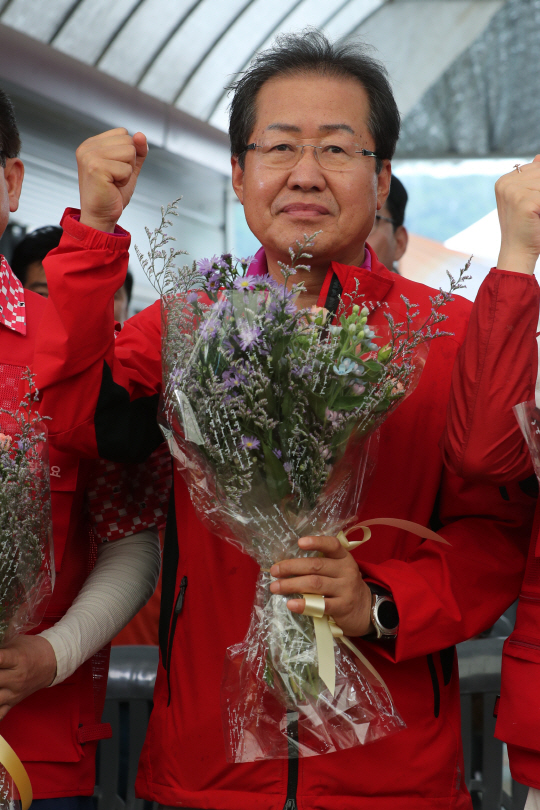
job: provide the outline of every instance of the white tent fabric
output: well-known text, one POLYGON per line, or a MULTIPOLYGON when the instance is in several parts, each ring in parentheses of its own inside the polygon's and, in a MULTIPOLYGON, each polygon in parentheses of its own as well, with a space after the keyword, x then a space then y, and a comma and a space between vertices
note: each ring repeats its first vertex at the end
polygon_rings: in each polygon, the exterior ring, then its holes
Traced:
POLYGON ((246 68, 256 53, 270 44, 278 34, 313 26, 322 29, 333 41, 357 35, 373 46, 389 67, 402 113, 407 113, 426 91, 484 30, 506 0, 309 0, 141 0, 0 0, 0 24, 13 28, 152 96, 220 129, 226 129, 226 96, 224 88, 238 72, 246 68))

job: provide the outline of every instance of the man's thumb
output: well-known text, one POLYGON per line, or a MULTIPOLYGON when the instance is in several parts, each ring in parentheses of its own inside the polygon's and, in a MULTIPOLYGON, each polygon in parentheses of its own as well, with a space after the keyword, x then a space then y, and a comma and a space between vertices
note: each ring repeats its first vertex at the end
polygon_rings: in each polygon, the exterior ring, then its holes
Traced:
POLYGON ((145 135, 141 132, 136 132, 133 137, 133 142, 135 146, 137 155, 136 160, 135 168, 134 170, 136 175, 138 175, 149 151, 148 143, 145 135))

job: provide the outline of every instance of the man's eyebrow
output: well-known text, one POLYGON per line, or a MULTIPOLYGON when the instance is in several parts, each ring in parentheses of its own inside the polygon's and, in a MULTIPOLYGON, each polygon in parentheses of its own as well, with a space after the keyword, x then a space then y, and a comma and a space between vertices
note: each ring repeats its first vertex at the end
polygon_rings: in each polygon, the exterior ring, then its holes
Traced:
POLYGON ((318 127, 319 130, 332 131, 336 131, 343 130, 348 132, 354 135, 355 133, 354 129, 350 126, 346 124, 341 123, 339 124, 325 124, 318 127))
POLYGON ((277 130, 285 132, 301 132, 301 128, 297 126, 283 123, 273 123, 268 126, 266 130, 277 130))
MULTIPOLYGON (((317 130, 326 132, 345 131, 354 135, 355 131, 350 125, 342 123, 335 124, 324 124, 319 126, 317 130)), ((299 133, 301 132, 301 128, 295 125, 287 124, 278 122, 269 125, 266 129, 269 130, 276 130, 284 132, 290 132, 299 133)))

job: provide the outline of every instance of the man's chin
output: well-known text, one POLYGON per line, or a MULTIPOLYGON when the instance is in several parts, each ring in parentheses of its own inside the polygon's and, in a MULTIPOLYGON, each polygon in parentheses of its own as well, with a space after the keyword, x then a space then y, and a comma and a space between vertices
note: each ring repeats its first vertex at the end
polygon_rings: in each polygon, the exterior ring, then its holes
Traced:
POLYGON ((297 249, 297 242, 304 244, 307 238, 314 236, 313 245, 309 248, 309 252, 312 256, 314 261, 321 261, 325 259, 332 260, 332 255, 335 251, 322 229, 313 226, 311 227, 286 228, 279 236, 276 240, 272 240, 272 245, 268 247, 273 251, 278 251, 281 255, 280 260, 288 263, 290 260, 289 248, 297 249))

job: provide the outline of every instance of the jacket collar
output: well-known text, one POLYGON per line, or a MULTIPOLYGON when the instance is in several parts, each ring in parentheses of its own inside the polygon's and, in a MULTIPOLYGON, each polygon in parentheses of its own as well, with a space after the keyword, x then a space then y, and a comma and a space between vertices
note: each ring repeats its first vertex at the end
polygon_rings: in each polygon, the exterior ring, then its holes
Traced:
POLYGON ((18 333, 24 336, 26 335, 26 320, 25 297, 24 290, 20 282, 14 274, 3 256, 0 256, 0 323, 11 331, 18 333))
MULTIPOLYGON (((342 287, 344 294, 354 294, 357 282, 364 301, 377 302, 383 301, 395 282, 395 274, 391 273, 378 259, 372 248, 366 243, 367 256, 362 267, 358 267, 332 262, 325 278, 319 295, 318 306, 324 306, 332 278, 335 272, 342 287)), ((268 273, 267 263, 264 248, 260 248, 250 265, 248 275, 253 276, 264 275, 268 273)))
POLYGON ((381 302, 385 299, 395 280, 395 275, 389 271, 378 259, 372 248, 366 243, 366 250, 369 254, 371 259, 371 268, 369 270, 366 262, 360 267, 346 265, 335 262, 331 263, 319 295, 318 306, 324 306, 332 278, 335 272, 342 287, 342 295, 353 295, 358 287, 364 303, 372 303, 371 309, 376 308, 377 302, 381 302))

